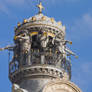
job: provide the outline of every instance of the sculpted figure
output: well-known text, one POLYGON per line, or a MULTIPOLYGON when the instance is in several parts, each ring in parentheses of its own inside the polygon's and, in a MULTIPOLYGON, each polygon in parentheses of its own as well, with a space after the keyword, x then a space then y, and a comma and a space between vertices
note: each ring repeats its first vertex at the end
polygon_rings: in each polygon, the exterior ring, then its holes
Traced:
POLYGON ((65 48, 66 53, 67 51, 67 56, 73 55, 74 56, 76 57, 74 58, 78 58, 78 56, 73 52, 69 49, 67 48, 65 48))
POLYGON ((65 40, 64 43, 65 48, 64 49, 67 54, 67 56, 73 55, 74 56, 77 58, 78 58, 78 56, 68 48, 66 46, 67 43, 72 44, 72 42, 70 41, 65 40))
POLYGON ((43 33, 40 39, 41 41, 41 46, 44 48, 46 48, 47 44, 49 41, 47 33, 43 33))
POLYGON ((61 40, 63 39, 56 38, 55 41, 57 48, 61 54, 60 56, 59 54, 59 58, 60 58, 57 64, 59 66, 61 66, 65 68, 66 66, 66 61, 67 55, 74 55, 74 53, 70 51, 70 50, 66 48, 66 44, 68 43, 72 43, 72 42, 65 40, 61 40))
POLYGON ((65 47, 64 42, 61 40, 63 39, 55 38, 55 43, 57 47, 57 48, 60 52, 60 53, 65 55, 66 54, 64 49, 65 47))
POLYGON ((18 62, 18 56, 17 49, 17 45, 13 45, 15 46, 7 46, 3 48, 0 48, 0 51, 6 50, 10 51, 14 51, 14 57, 13 55, 14 58, 12 59, 16 59, 18 62))
POLYGON ((28 92, 28 91, 19 87, 19 85, 15 84, 13 84, 12 88, 12 92, 28 92))
POLYGON ((26 63, 30 64, 30 51, 31 45, 30 36, 26 34, 28 33, 23 33, 22 35, 17 36, 18 41, 19 39, 20 51, 20 58, 21 56, 20 61, 21 64, 26 64, 26 63), (24 62, 23 63, 23 61, 24 61, 24 62))
POLYGON ((3 48, 0 48, 0 51, 6 50, 13 51, 13 50, 15 46, 7 46, 3 48))

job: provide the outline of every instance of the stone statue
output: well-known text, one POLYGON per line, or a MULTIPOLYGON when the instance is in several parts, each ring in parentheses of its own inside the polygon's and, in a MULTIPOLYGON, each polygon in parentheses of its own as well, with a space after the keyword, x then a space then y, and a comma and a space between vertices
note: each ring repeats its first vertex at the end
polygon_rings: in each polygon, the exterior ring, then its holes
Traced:
POLYGON ((65 48, 66 53, 67 51, 67 56, 73 55, 74 56, 76 57, 74 58, 78 58, 78 56, 73 52, 69 49, 67 48, 65 48))
POLYGON ((41 46, 44 48, 46 48, 47 44, 49 41, 48 37, 46 33, 42 34, 42 35, 40 39, 41 41, 41 46))
POLYGON ((15 84, 13 84, 12 88, 12 92, 28 92, 28 91, 19 87, 19 85, 15 84))
POLYGON ((67 54, 67 56, 73 55, 74 56, 77 58, 78 58, 78 56, 68 48, 66 46, 67 43, 72 44, 72 42, 70 41, 65 40, 63 44, 65 48, 64 49, 67 54))
POLYGON ((55 39, 55 43, 57 47, 57 48, 61 54, 66 56, 66 53, 64 49, 65 48, 64 41, 61 41, 63 40, 56 37, 55 39))
POLYGON ((9 45, 3 48, 0 48, 0 51, 6 50, 13 51, 13 50, 15 46, 9 46, 9 45))
POLYGON ((26 34, 28 33, 24 33, 21 35, 17 36, 18 41, 19 39, 20 50, 21 48, 20 53, 20 58, 21 56, 20 63, 22 64, 26 64, 27 62, 28 66, 31 62, 30 61, 30 52, 31 44, 31 40, 29 35, 26 34), (23 61, 24 61, 24 62, 23 63, 23 61))
MULTIPOLYGON (((45 50, 49 41, 49 39, 47 33, 42 33, 40 37, 41 44, 42 50, 43 52, 45 50)), ((41 64, 45 64, 45 57, 44 52, 41 56, 41 64)))

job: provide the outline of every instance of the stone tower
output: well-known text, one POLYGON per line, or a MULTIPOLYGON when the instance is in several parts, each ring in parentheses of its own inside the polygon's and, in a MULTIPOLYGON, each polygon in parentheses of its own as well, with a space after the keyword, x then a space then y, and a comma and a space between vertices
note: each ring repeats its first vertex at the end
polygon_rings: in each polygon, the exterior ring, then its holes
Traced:
POLYGON ((41 2, 40 4, 36 6, 39 8, 39 13, 36 15, 28 19, 24 19, 23 23, 18 23, 18 25, 16 29, 15 27, 15 32, 14 41, 15 45, 11 47, 10 46, 0 49, 2 50, 6 49, 14 51, 13 52, 13 57, 9 65, 9 78, 13 85, 12 90, 12 92, 81 92, 81 91, 76 85, 71 82, 70 83, 71 75, 71 62, 69 58, 72 55, 76 57, 77 57, 72 51, 67 48, 66 44, 72 44, 72 42, 70 41, 65 40, 65 26, 63 26, 61 22, 57 22, 53 19, 55 18, 50 18, 42 14, 42 11, 43 7, 41 2))

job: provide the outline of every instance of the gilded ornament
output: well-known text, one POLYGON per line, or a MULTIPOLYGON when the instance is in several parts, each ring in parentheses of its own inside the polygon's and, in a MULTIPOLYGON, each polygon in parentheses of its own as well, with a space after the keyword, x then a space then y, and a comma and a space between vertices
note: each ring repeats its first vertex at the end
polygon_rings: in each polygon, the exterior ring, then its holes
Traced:
POLYGON ((14 36, 14 40, 18 39, 17 38, 17 36, 14 36))
POLYGON ((52 37, 55 37, 55 34, 48 32, 48 35, 52 37))
POLYGON ((31 32, 30 35, 31 36, 37 35, 39 33, 37 32, 31 32))
POLYGON ((46 20, 46 17, 44 16, 40 19, 45 20, 46 20))
POLYGON ((27 23, 27 21, 28 20, 24 19, 23 23, 27 23))
POLYGON ((18 25, 18 28, 21 24, 19 21, 17 25, 18 25))
POLYGON ((51 22, 54 23, 55 19, 54 21, 54 18, 51 18, 51 22))
POLYGON ((72 45, 72 41, 70 41, 69 44, 72 45))
POLYGON ((47 36, 47 32, 44 32, 43 35, 46 36, 47 36))
POLYGON ((36 21, 36 17, 32 17, 32 21, 36 21))
POLYGON ((58 25, 62 25, 62 23, 60 22, 58 22, 58 25))
POLYGON ((44 8, 42 5, 41 1, 39 5, 36 6, 39 8, 39 13, 42 13, 42 11, 44 8))

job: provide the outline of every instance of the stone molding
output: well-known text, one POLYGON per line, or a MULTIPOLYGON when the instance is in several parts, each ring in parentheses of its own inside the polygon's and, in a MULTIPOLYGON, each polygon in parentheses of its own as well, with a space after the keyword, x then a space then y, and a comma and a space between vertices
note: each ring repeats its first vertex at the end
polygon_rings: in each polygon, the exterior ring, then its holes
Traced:
POLYGON ((48 78, 57 79, 58 77, 58 79, 62 78, 66 78, 64 77, 67 76, 66 79, 67 77, 67 81, 69 77, 68 76, 68 75, 64 73, 66 73, 63 69, 59 69, 53 66, 43 65, 36 65, 34 66, 29 66, 23 67, 14 72, 9 74, 9 77, 13 84, 14 83, 19 83, 17 82, 21 81, 26 78, 32 79, 33 78, 48 78))
POLYGON ((82 92, 79 87, 78 87, 73 83, 69 81, 61 80, 53 80, 55 81, 50 81, 44 88, 42 92, 61 92, 61 91, 64 92, 82 92), (56 91, 54 91, 54 90, 55 90, 56 91), (58 90, 59 90, 60 91, 58 91, 58 90))

